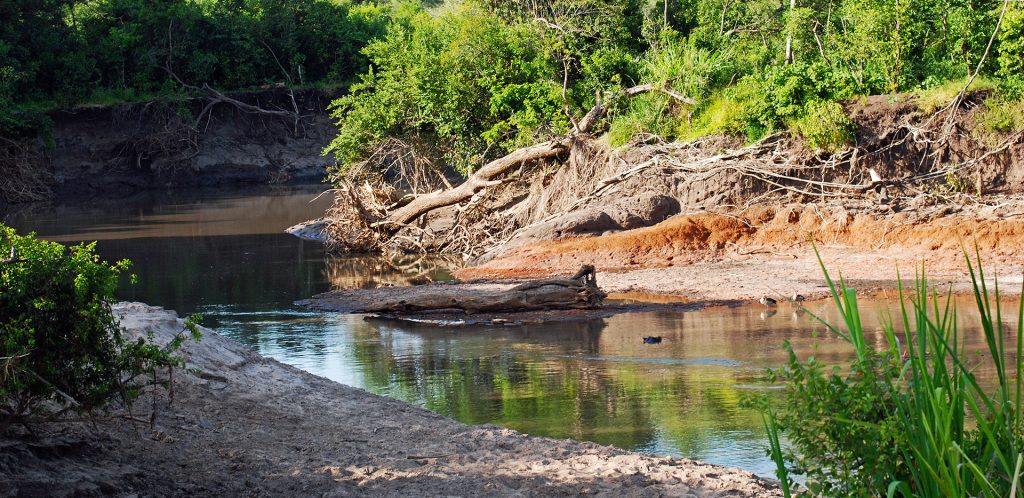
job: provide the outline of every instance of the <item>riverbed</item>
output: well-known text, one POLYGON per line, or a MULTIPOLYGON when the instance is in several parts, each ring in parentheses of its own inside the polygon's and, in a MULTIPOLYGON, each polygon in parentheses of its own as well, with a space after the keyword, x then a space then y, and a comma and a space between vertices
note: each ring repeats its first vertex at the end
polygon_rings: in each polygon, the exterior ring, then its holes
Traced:
MULTIPOLYGON (((210 195, 152 194, 110 202, 82 202, 69 205, 23 206, 2 215, 4 223, 62 243, 96 239, 98 251, 105 259, 131 259, 139 283, 123 285, 118 297, 204 316, 202 323, 264 355, 332 380, 402 400, 470 424, 492 423, 533 435, 591 441, 637 451, 690 458, 771 476, 773 465, 764 452, 765 440, 759 414, 742 406, 743 398, 778 392, 762 380, 766 368, 781 366, 787 356, 781 344, 788 339, 801 354, 813 353, 828 363, 849 360, 851 350, 837 338, 825 333, 810 314, 786 304, 770 309, 760 306, 714 307, 692 312, 668 311, 621 314, 609 318, 538 325, 444 328, 364 320, 361 316, 315 312, 293 306, 293 301, 335 288, 405 285, 449 278, 453 262, 434 258, 395 259, 327 256, 319 245, 282 233, 288 225, 319 216, 330 201, 314 187, 210 195), (661 344, 643 344, 643 336, 662 336, 661 344)), ((835 319, 829 301, 808 303, 811 313, 835 319)), ((876 318, 881 307, 868 301, 867 319, 876 318)))

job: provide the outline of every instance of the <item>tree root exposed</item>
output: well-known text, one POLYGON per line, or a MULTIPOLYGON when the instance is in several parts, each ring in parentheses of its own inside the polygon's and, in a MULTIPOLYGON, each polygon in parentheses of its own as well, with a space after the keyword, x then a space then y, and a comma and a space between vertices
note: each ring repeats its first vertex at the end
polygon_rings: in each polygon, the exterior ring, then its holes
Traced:
MULTIPOLYGON (((996 146, 989 146, 957 125, 978 103, 970 96, 929 116, 903 110, 898 123, 876 131, 833 154, 812 154, 800 139, 776 133, 753 144, 729 148, 727 139, 712 137, 684 143, 637 142, 621 150, 610 150, 588 134, 607 108, 600 101, 568 136, 521 148, 482 167, 460 185, 445 188, 437 183, 424 191, 399 192, 380 176, 367 175, 375 165, 368 164, 357 170, 364 174, 340 178, 335 206, 329 216, 329 246, 341 252, 438 252, 455 254, 476 262, 514 247, 517 239, 543 225, 588 209, 600 209, 611 201, 647 190, 673 197, 688 209, 720 209, 727 206, 740 207, 774 198, 802 201, 841 198, 867 199, 884 206, 892 196, 964 187, 963 177, 972 178, 977 193, 1003 181, 1024 140, 1024 134, 1014 133, 996 146)), ((621 97, 660 89, 647 85, 626 90, 621 97)), ((548 239, 566 235, 554 228, 548 239)))

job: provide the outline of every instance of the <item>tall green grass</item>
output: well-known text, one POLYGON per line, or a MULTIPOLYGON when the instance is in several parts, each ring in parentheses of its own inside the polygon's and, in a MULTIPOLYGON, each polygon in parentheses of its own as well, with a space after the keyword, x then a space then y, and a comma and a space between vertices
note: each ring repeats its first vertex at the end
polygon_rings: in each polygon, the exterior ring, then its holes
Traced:
POLYGON ((822 270, 843 323, 831 324, 817 317, 826 327, 851 345, 856 358, 845 372, 836 366, 829 371, 812 358, 802 363, 790 349, 790 361, 784 369, 771 374, 786 383, 785 404, 766 411, 772 457, 779 467, 778 476, 788 488, 790 473, 805 474, 804 492, 834 496, 943 497, 958 496, 996 497, 1017 496, 1024 456, 1021 433, 1022 367, 1021 358, 1024 329, 1024 302, 1017 308, 1015 339, 1008 351, 998 284, 991 291, 986 283, 979 253, 975 262, 966 257, 986 351, 972 354, 965 347, 967 336, 958 329, 956 306, 950 294, 942 295, 929 286, 923 267, 917 272, 915 287, 906 289, 900 284, 898 316, 883 315, 881 330, 888 348, 876 349, 865 333, 855 291, 841 279, 835 283, 822 263, 822 270), (995 385, 982 386, 974 375, 980 361, 995 371, 995 385), (783 432, 794 448, 783 455, 778 432, 783 432))

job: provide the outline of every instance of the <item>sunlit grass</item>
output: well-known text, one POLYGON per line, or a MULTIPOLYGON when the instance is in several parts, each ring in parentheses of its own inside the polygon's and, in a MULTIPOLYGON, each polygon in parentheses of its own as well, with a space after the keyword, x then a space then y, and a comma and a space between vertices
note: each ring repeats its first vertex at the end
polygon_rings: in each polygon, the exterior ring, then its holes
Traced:
MULTIPOLYGON (((915 103, 920 110, 925 113, 932 113, 949 104, 964 87, 967 82, 966 78, 953 80, 925 89, 919 90, 913 93, 916 98, 915 103)), ((996 84, 992 81, 984 77, 980 76, 972 81, 969 91, 986 90, 992 90, 996 88, 996 84)))

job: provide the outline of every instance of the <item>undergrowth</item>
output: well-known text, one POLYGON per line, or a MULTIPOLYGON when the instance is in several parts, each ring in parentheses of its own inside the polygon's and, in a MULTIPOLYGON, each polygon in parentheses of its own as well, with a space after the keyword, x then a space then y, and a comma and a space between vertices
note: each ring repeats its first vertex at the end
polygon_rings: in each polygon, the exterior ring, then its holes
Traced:
POLYGON ((810 147, 816 151, 831 153, 837 152, 854 139, 854 125, 846 113, 842 105, 837 102, 819 101, 809 103, 801 115, 789 123, 790 130, 806 139, 810 147))
POLYGON ((0 281, 0 434, 13 425, 29 427, 32 423, 58 417, 69 412, 89 415, 98 410, 106 410, 113 402, 129 408, 145 387, 156 384, 168 386, 158 373, 185 366, 179 350, 186 340, 198 340, 200 336, 195 317, 187 319, 183 331, 164 345, 155 344, 152 336, 132 340, 125 336, 111 307, 118 282, 130 264, 126 259, 112 264, 101 261, 95 253, 95 243, 68 247, 35 238, 33 234, 22 236, 0 223, 0 281))
MULTIPOLYGON (((949 81, 913 92, 915 99, 915 103, 919 110, 926 114, 930 114, 944 107, 951 102, 963 89, 967 81, 966 78, 962 78, 949 81)), ((968 91, 990 91, 996 89, 996 84, 992 81, 986 78, 979 76, 972 81, 968 91)))
POLYGON ((993 145, 1006 135, 1024 131, 1024 97, 1015 99, 997 95, 987 100, 983 108, 977 115, 977 125, 976 132, 985 141, 993 145))
POLYGON ((1024 303, 1019 307, 1014 341, 1006 344, 998 284, 993 290, 988 289, 978 254, 976 266, 967 260, 986 351, 979 355, 966 349, 967 334, 957 328, 957 310, 950 295, 941 296, 929 285, 922 267, 913 289, 899 288, 898 316, 882 315, 883 346, 868 336, 861 321, 856 292, 841 279, 834 283, 822 263, 822 269, 843 323, 820 323, 850 344, 856 357, 848 367, 827 366, 812 357, 801 361, 788 343, 789 360, 784 368, 770 372, 770 377, 784 384, 784 403, 773 405, 765 398, 760 400, 770 437, 770 449, 787 497, 791 494, 792 474, 802 474, 807 481, 796 492, 828 496, 948 497, 955 496, 1014 497, 1020 482, 1023 446, 1021 409, 1022 379, 1021 347, 1024 334, 1024 303), (995 370, 995 387, 981 387, 974 372, 980 361, 995 370), (782 449, 780 434, 793 446, 789 452, 782 449))

